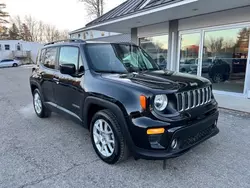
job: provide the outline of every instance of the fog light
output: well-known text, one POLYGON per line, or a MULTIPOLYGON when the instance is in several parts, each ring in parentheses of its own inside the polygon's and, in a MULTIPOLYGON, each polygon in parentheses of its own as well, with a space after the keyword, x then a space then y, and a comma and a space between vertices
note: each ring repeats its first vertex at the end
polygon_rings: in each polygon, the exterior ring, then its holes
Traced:
POLYGON ((171 148, 174 149, 176 149, 178 145, 178 143, 177 139, 174 139, 171 144, 171 148))

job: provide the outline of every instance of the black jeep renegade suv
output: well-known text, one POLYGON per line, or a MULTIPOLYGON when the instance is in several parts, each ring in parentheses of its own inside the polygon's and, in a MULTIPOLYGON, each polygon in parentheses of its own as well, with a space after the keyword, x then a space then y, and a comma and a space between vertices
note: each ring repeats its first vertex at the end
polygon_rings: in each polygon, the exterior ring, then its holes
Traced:
POLYGON ((37 66, 33 70, 30 80, 30 84, 33 97, 34 108, 37 115, 42 118, 49 117, 52 111, 60 113, 71 118, 90 130, 93 146, 98 156, 107 163, 112 164, 122 161, 131 153, 135 158, 154 159, 163 159, 176 157, 186 152, 191 148, 213 136, 219 132, 217 125, 218 114, 217 103, 213 96, 211 83, 204 78, 160 69, 150 56, 138 46, 128 43, 113 43, 87 42, 80 40, 69 40, 50 43, 44 46, 37 59, 37 66))

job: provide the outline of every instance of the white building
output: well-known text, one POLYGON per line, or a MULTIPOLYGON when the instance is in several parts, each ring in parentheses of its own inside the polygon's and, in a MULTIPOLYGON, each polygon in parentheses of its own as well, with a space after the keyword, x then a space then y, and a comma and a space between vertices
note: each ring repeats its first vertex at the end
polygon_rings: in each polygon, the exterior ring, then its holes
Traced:
POLYGON ((245 98, 250 97, 250 42, 249 38, 250 32, 250 0, 240 0, 236 1, 222 0, 129 0, 109 12, 86 25, 85 30, 98 30, 121 33, 130 34, 132 42, 136 43, 145 49, 155 60, 161 66, 179 72, 184 72, 194 74, 208 78, 212 81, 215 93, 227 96, 237 96, 245 98), (222 61, 223 66, 219 66, 222 61), (191 63, 192 69, 189 68, 191 63))
POLYGON ((35 42, 30 42, 19 40, 0 40, 0 60, 5 59, 29 59, 33 62, 37 61, 36 60, 36 57, 39 50, 42 46, 42 44, 35 42))
POLYGON ((72 31, 69 33, 70 37, 71 38, 78 39, 89 40, 99 38, 111 36, 119 34, 120 33, 110 32, 95 30, 89 30, 83 27, 84 28, 82 28, 72 31))
POLYGON ((80 39, 88 41, 94 40, 110 42, 126 42, 131 41, 131 37, 130 34, 123 34, 115 32, 109 32, 97 30, 87 29, 84 27, 70 32, 69 34, 71 39, 80 39))

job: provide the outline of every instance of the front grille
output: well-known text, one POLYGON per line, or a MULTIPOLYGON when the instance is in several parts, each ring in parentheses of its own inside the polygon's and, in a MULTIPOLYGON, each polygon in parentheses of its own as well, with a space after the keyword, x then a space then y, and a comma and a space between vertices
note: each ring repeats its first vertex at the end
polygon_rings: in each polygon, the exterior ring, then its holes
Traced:
POLYGON ((192 109, 196 107, 201 106, 210 102, 212 98, 212 94, 211 87, 204 87, 206 88, 202 88, 185 92, 178 93, 176 94, 177 102, 177 110, 180 112, 187 110, 192 109))
POLYGON ((204 138, 209 135, 213 132, 213 127, 214 127, 213 125, 209 127, 204 130, 203 130, 199 132, 195 135, 188 138, 182 141, 181 148, 186 148, 191 146, 202 140, 204 138))

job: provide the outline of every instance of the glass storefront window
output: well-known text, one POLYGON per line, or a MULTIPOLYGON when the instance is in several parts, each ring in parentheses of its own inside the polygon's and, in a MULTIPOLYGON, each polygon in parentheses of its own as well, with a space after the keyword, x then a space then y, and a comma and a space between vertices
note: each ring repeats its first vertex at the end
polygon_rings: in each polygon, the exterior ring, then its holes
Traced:
POLYGON ((236 28, 234 29, 228 29, 215 31, 211 31, 205 32, 203 52, 202 65, 202 76, 210 79, 213 84, 213 88, 216 90, 228 91, 230 92, 243 93, 244 89, 244 85, 246 72, 246 67, 247 63, 249 42, 250 28, 236 28))
POLYGON ((148 37, 140 38, 140 45, 154 60, 162 69, 165 69, 167 65, 168 46, 168 35, 161 35, 163 36, 148 37))
POLYGON ((201 35, 200 33, 196 33, 192 34, 184 34, 180 36, 181 38, 180 60, 179 65, 179 71, 184 73, 197 74, 198 61, 199 53, 199 47, 201 35))

